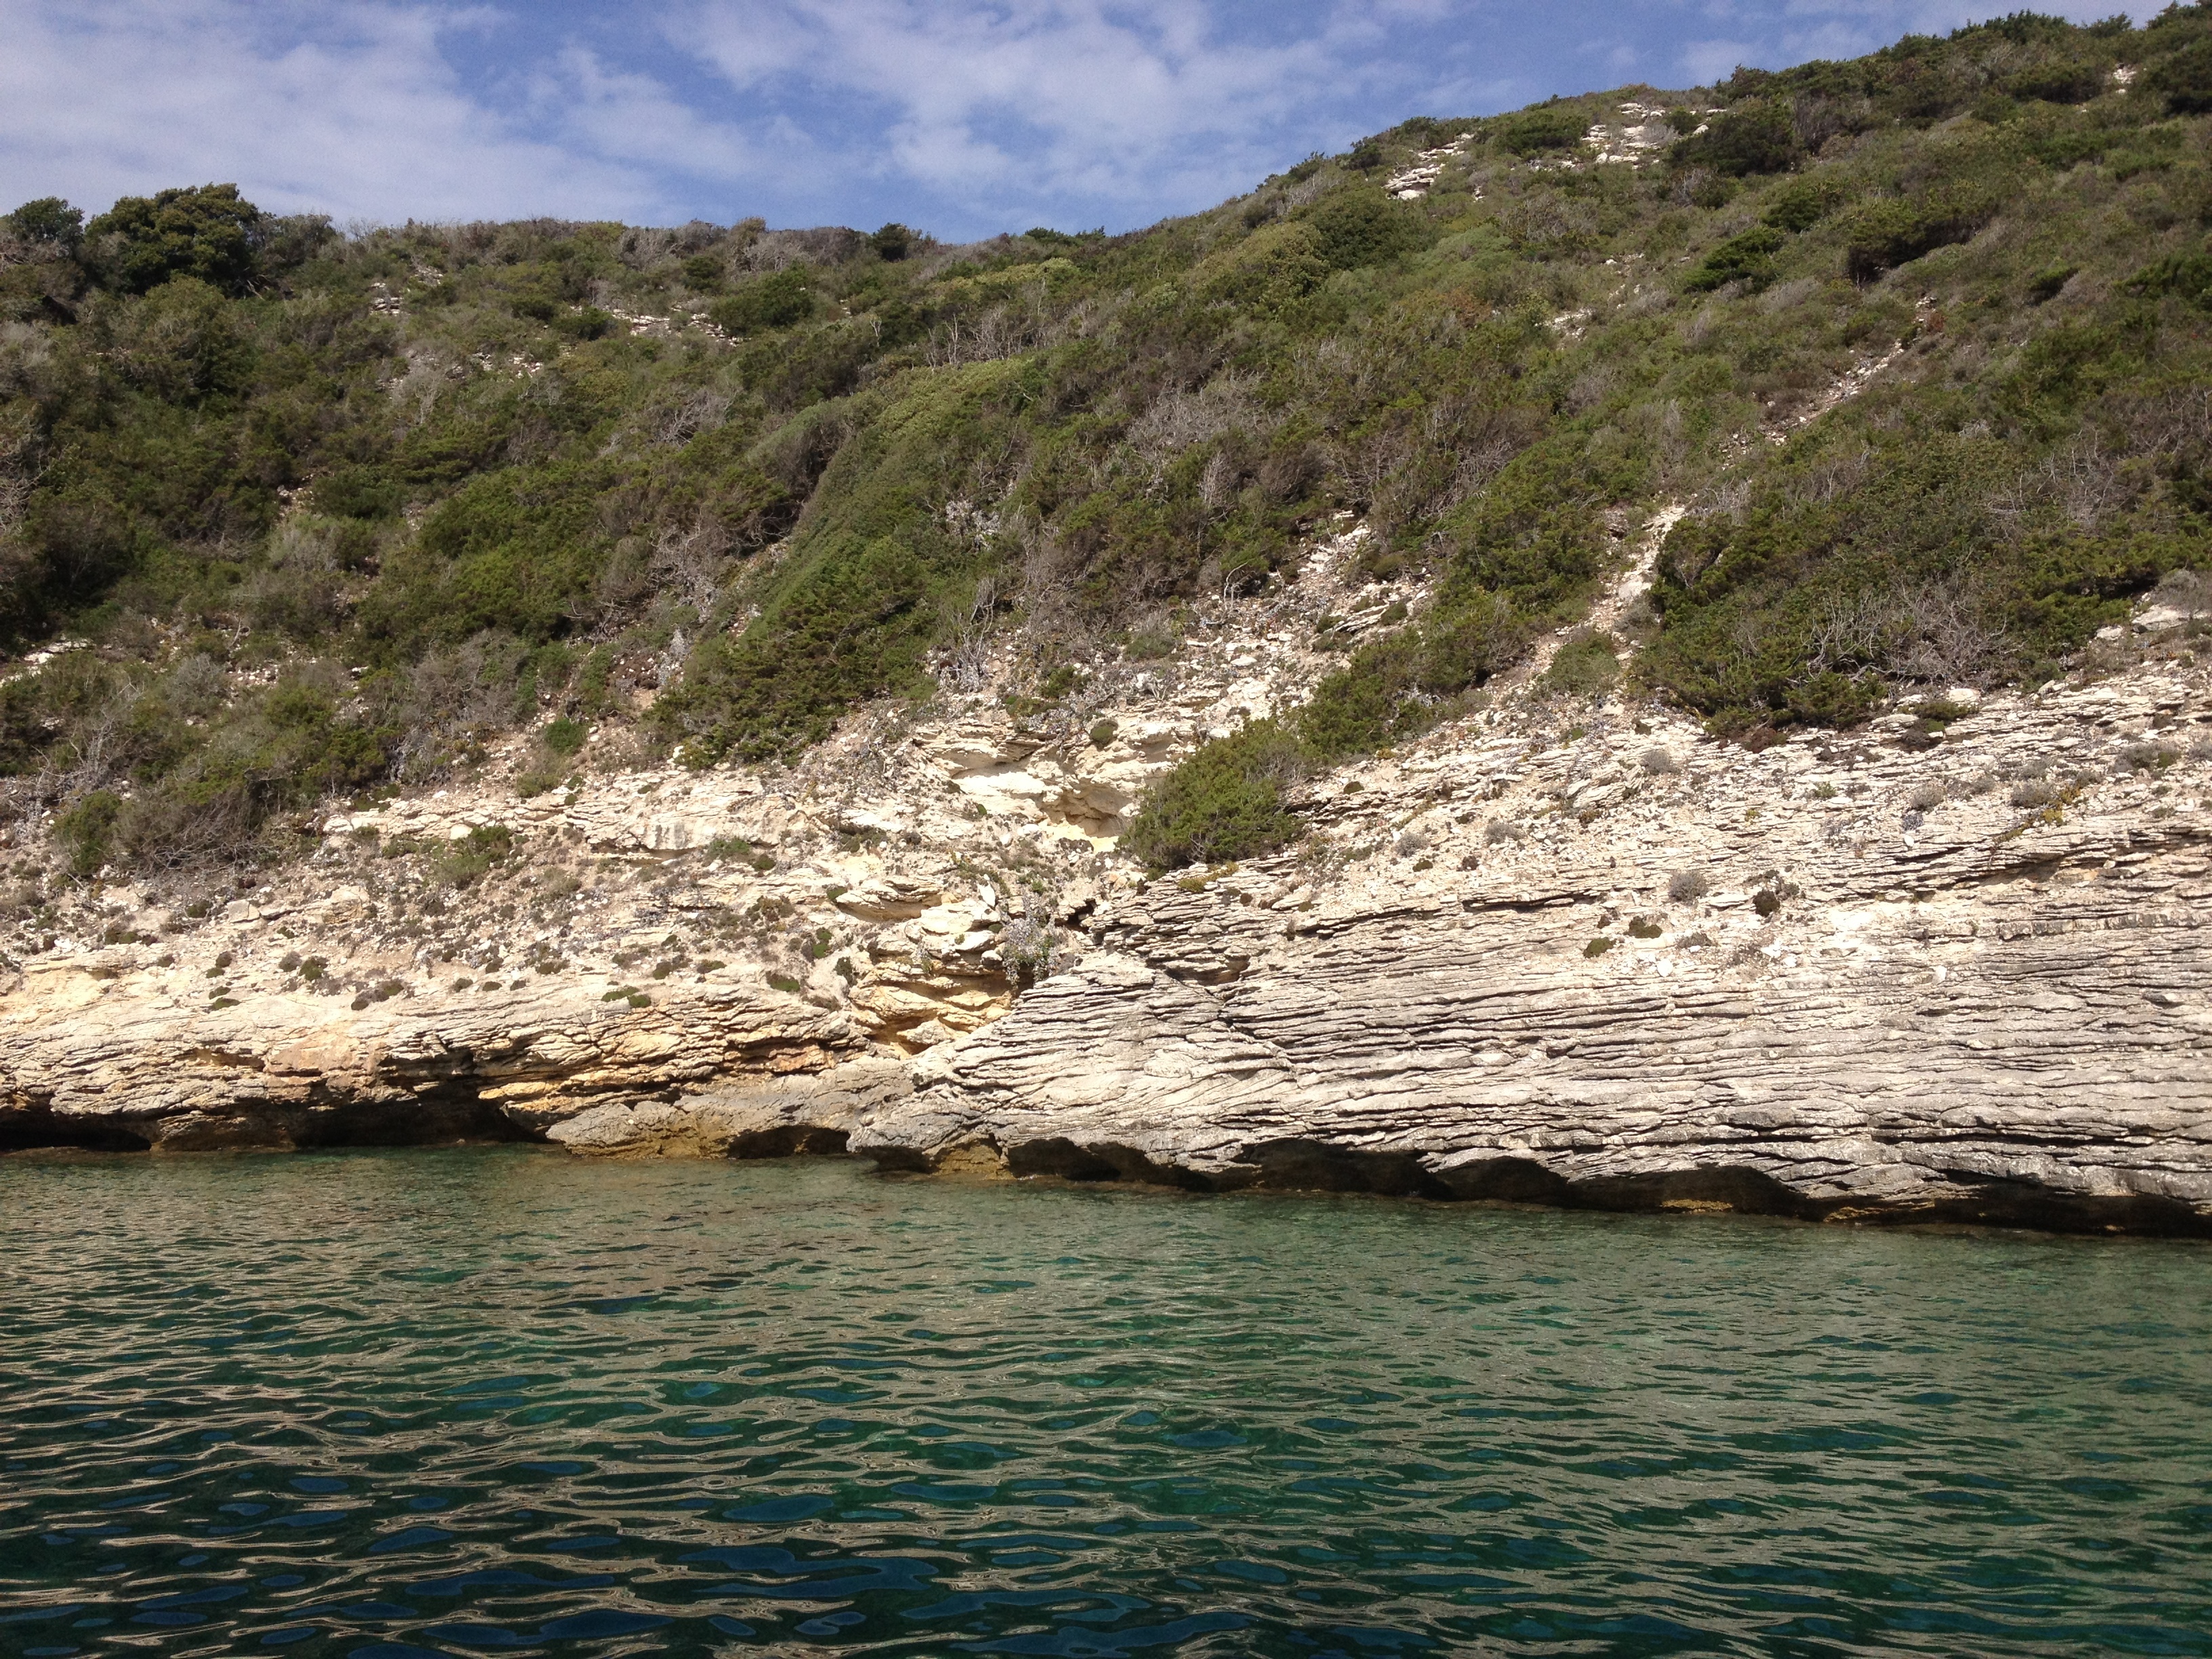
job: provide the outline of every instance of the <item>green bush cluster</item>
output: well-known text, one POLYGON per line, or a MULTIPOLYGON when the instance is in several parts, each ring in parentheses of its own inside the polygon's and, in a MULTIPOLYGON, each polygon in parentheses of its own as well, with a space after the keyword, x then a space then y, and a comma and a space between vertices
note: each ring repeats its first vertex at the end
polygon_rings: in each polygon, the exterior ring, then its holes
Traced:
POLYGON ((445 884, 463 889, 483 878, 514 855, 513 832, 504 825, 472 827, 463 838, 451 842, 432 860, 433 873, 445 884))
POLYGON ((741 335, 785 329, 811 317, 815 307, 805 270, 796 266, 750 281, 737 291, 716 301, 708 307, 708 313, 718 325, 732 333, 741 335))
POLYGON ((1787 235, 1782 229, 1764 224, 1726 240, 1708 252, 1686 285, 1694 291, 1709 291, 1739 281, 1760 288, 1771 281, 1778 269, 1776 256, 1787 243, 1787 235))
POLYGON ((1865 282, 1937 249, 1968 240, 1998 210, 1997 198, 1947 190, 1911 199, 1888 199, 1866 203, 1852 210, 1845 226, 1844 270, 1854 281, 1865 282))
POLYGON ((1591 123, 1589 113, 1577 104, 1553 103, 1498 118, 1488 126, 1485 137, 1509 154, 1526 156, 1550 150, 1574 149, 1581 143, 1591 123))
POLYGON ((1674 148, 1668 160, 1678 170, 1705 167, 1725 176, 1739 177, 1787 172, 1799 162, 1803 152, 1788 106, 1777 99, 1753 98, 1716 117, 1704 129, 1685 137, 1674 148))
MULTIPOLYGON (((2166 571, 2203 563, 2212 461, 2191 398, 2206 380, 2207 84, 2212 16, 2197 5, 2085 28, 2027 15, 1675 96, 1637 88, 1684 136, 1656 166, 1591 166, 1583 138, 1620 100, 1567 99, 1486 121, 1418 120, 1288 169, 1231 204, 1123 236, 1038 230, 950 250, 916 232, 520 222, 338 234, 263 213, 226 185, 164 191, 91 216, 52 198, 21 204, 0 234, 0 642, 11 651, 66 633, 92 643, 0 684, 0 773, 63 815, 76 864, 281 857, 318 799, 473 766, 501 731, 535 732, 526 788, 564 776, 584 722, 630 722, 700 763, 790 757, 866 697, 927 690, 940 654, 1017 627, 1038 671, 1119 646, 1132 659, 1171 651, 1191 606, 1263 586, 1348 511, 1367 525, 1361 573, 1434 595, 1340 658, 1302 712, 1201 762, 1194 787, 1146 808, 1147 858, 1216 857, 1283 837, 1292 773, 1415 735, 1551 630, 1574 625, 1653 501, 1692 501, 1662 559, 1656 632, 1632 671, 1727 729, 1860 718, 1903 679, 2042 675, 2166 571), (1476 135, 1419 202, 1389 198, 1387 172, 1462 131, 1476 135), (1892 363, 1863 394, 1807 426, 1791 421, 1862 364, 1892 363), (669 319, 635 333, 614 313, 669 319)), ((1608 678, 1596 644, 1561 653, 1555 684, 1589 696, 1608 678)))
POLYGON ((1273 850, 1297 838, 1302 826, 1284 802, 1284 788, 1302 775, 1310 764, 1310 751, 1295 732, 1273 720, 1254 721, 1233 736, 1209 742, 1162 781, 1149 794, 1121 842, 1125 850, 1157 870, 1249 858, 1273 850))

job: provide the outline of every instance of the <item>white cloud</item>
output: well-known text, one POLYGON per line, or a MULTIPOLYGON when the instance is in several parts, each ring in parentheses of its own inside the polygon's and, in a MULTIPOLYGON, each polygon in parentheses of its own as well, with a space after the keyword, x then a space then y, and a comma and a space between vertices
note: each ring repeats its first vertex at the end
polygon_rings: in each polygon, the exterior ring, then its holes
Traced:
POLYGON ((1693 84, 1705 85, 1726 77, 1739 64, 1754 61, 1759 55, 1756 47, 1743 40, 1721 39, 1693 41, 1685 44, 1679 59, 1686 79, 1693 84))
MULTIPOLYGON (((932 191, 974 204, 1073 196, 1096 201, 1151 201, 1200 188, 1218 194, 1249 185, 1280 146, 1279 128, 1382 74, 1416 77, 1344 49, 1380 26, 1355 9, 1264 41, 1224 38, 1201 6, 1149 0, 1110 8, 1097 0, 1010 0, 990 9, 953 9, 912 0, 707 0, 681 15, 672 37, 712 64, 739 92, 781 99, 800 94, 880 113, 882 141, 851 145, 851 165, 877 178, 904 177, 932 191)), ((1442 0, 1415 0, 1431 11, 1442 0)))
POLYGON ((544 211, 617 216, 650 210, 659 192, 652 176, 616 155, 586 155, 520 133, 462 88, 440 48, 442 35, 484 22, 482 12, 354 1, 305 9, 232 0, 169 0, 157 7, 98 0, 63 7, 32 0, 0 1, 0 167, 15 198, 58 193, 97 210, 117 197, 184 182, 234 181, 263 206, 372 220, 513 216, 544 211))
POLYGON ((662 83, 647 74, 610 68, 596 52, 570 45, 531 80, 528 100, 542 125, 562 131, 574 145, 606 160, 727 179, 790 164, 793 135, 784 135, 764 145, 731 122, 714 120, 678 100, 662 83))
MULTIPOLYGON (((1992 20, 2020 9, 2015 0, 1707 0, 1701 10, 1707 18, 1726 24, 1733 39, 1692 41, 1685 46, 1680 62, 1701 82, 1726 75, 1735 64, 1717 64, 1723 49, 1739 52, 1736 61, 1773 69, 1815 58, 1847 58, 1872 52, 1909 33, 1943 35, 1968 24, 1992 20)), ((2112 0, 2042 0, 2035 9, 2082 23, 2124 10, 2141 20, 2157 7, 2115 5, 2112 0)))
MULTIPOLYGON (((1767 66, 1867 51, 1909 30, 1940 32, 2016 0, 1555 0, 1541 8, 1490 0, 639 0, 624 6, 508 0, 498 9, 465 0, 0 0, 0 198, 61 193, 89 208, 170 184, 233 179, 264 206, 367 220, 553 216, 658 221, 763 214, 783 224, 900 217, 950 236, 1042 222, 1128 225, 1210 205, 1316 147, 1331 149, 1412 114, 1469 115, 1636 79, 1692 85, 1726 75, 1739 61, 1767 66)), ((2091 17, 2112 0, 2056 0, 2067 15, 2091 17)))

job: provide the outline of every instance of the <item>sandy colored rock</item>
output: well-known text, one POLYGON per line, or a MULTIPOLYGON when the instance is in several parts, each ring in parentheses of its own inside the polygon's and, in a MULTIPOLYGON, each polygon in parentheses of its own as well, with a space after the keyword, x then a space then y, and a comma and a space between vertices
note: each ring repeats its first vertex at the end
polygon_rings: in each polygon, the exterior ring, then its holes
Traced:
MULTIPOLYGON (((1086 699, 1018 722, 984 691, 928 720, 895 708, 863 712, 790 773, 629 773, 518 801, 497 780, 327 817, 314 860, 246 893, 93 888, 9 939, 0 1019, 0 1146, 279 1147, 471 1137, 539 1137, 581 1152, 752 1156, 847 1149, 907 1170, 1368 1190, 1619 1206, 1733 1207, 1830 1218, 1981 1218, 2072 1227, 2212 1232, 2212 673, 2170 659, 2028 695, 1946 693, 1936 720, 1905 706, 1857 732, 1804 733, 1754 753, 1652 707, 1544 702, 1524 669, 1485 711, 1298 788, 1307 839, 1278 857, 1150 880, 1110 849, 1127 805, 1208 732, 1298 700, 1334 659, 1310 647, 1314 616, 1382 616, 1372 591, 1346 592, 1358 534, 1321 545, 1289 593, 1232 603, 1176 662, 1093 665, 1086 699), (442 893, 428 866, 378 854, 498 823, 517 854, 477 888, 442 893)), ((1613 605, 1646 578, 1653 533, 1625 532, 1613 605)))

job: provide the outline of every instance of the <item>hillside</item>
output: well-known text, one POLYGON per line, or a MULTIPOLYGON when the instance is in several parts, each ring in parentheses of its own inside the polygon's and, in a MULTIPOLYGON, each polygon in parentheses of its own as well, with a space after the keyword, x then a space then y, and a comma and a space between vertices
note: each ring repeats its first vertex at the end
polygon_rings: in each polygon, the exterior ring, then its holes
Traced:
POLYGON ((890 1167, 1481 1197, 2203 1233, 2212 1227, 2212 963, 2199 939, 2212 873, 2212 12, 2080 28, 2029 16, 1710 88, 1624 88, 1481 120, 1413 120, 1207 213, 1121 237, 1042 230, 951 248, 915 231, 523 223, 336 233, 199 185, 83 216, 55 200, 18 208, 0 245, 0 1146, 187 1149, 515 1137, 599 1152, 864 1152, 890 1167))
POLYGON ((1579 618, 1656 504, 1682 502, 1648 600, 1565 653, 1572 687, 1601 689, 1634 644, 1636 683, 1734 736, 1864 720, 1906 685, 2040 684, 2161 578, 2208 560, 2212 14, 2191 6, 2137 29, 2027 16, 1685 93, 1626 88, 1485 120, 1411 120, 1333 159, 1316 156, 1213 211, 1118 238, 1045 232, 948 248, 912 233, 550 223, 414 227, 341 238, 319 221, 270 219, 219 185, 119 203, 91 222, 53 200, 19 208, 0 246, 0 626, 28 665, 0 684, 0 764, 15 820, 51 813, 76 872, 264 862, 295 849, 290 815, 327 797, 466 777, 493 733, 538 732, 526 789, 566 777, 585 729, 597 764, 788 761, 864 699, 969 689, 985 641, 1016 642, 1022 700, 1079 701, 1089 664, 1173 655, 1196 601, 1280 583, 1346 512, 1366 529, 1364 571, 1401 592, 1377 626, 1318 630, 1342 660, 1300 711, 1197 760, 1132 843, 1158 864, 1254 850, 1288 835, 1281 781, 1401 738, 1458 708, 1547 631, 1579 618))

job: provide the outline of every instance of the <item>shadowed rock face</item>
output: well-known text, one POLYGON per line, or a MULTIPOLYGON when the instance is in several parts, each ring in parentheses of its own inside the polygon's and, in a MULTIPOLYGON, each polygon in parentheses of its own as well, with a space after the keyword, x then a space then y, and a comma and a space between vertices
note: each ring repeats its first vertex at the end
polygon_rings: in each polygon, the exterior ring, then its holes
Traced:
POLYGON ((402 1003, 353 1014, 302 996, 264 996, 213 1012, 185 1012, 166 999, 135 998, 67 960, 36 967, 10 1000, 7 1050, 0 1063, 0 1147, 54 1146, 194 1151, 229 1147, 292 1148, 545 1139, 556 1127, 586 1135, 592 1111, 612 1100, 642 1105, 701 1093, 731 1078, 776 1079, 830 1067, 859 1044, 843 1018, 787 1000, 707 994, 666 1012, 601 1004, 582 988, 533 988, 470 1007, 424 1012, 402 1003))
MULTIPOLYGON (((924 1169, 951 1147, 991 1146, 1012 1173, 1531 1202, 1601 1209, 1724 1209, 1819 1219, 1952 1219, 2212 1235, 2212 1108, 2203 1079, 2202 1026, 2130 993, 2126 963, 2049 951, 2048 970, 2111 985, 2103 1008, 2083 1000, 2070 1033, 2032 1006, 2010 1017, 1973 983, 1931 1000, 1905 976, 1838 994, 1622 995, 1599 1002, 1567 974, 1500 975, 1470 933, 1441 931, 1416 951, 1364 950, 1356 939, 1334 940, 1275 983, 1220 995, 1125 957, 1097 958, 1030 995, 1010 1018, 934 1059, 915 1099, 863 1123, 851 1146, 896 1167, 924 1169)), ((2007 951, 1990 972, 2015 979, 2038 965, 2007 951)))
MULTIPOLYGON (((0 1146, 175 1151, 528 1138, 587 1155, 759 1157, 853 1152, 897 1170, 1237 1188, 1313 1189, 1605 1208, 1725 1209, 1821 1220, 1984 1220, 2063 1229, 2212 1234, 2212 683, 2169 668, 2000 702, 1933 731, 1910 716, 1751 751, 1711 744, 1646 711, 1563 738, 1541 707, 1481 717, 1307 789, 1308 841, 1276 859, 1147 882, 1083 848, 1082 884, 1029 894, 1027 916, 1060 929, 1055 971, 1018 996, 995 960, 1012 896, 976 866, 1010 854, 998 820, 945 814, 895 848, 808 866, 798 829, 775 875, 704 866, 690 879, 726 908, 775 882, 789 941, 835 918, 863 971, 855 985, 817 971, 796 994, 775 988, 775 957, 654 981, 651 1006, 605 989, 585 969, 445 996, 437 985, 345 1012, 299 986, 253 989, 256 930, 339 957, 352 922, 278 893, 210 940, 237 950, 220 1002, 182 991, 198 965, 147 963, 148 945, 34 957, 0 1000, 0 1146), (908 981, 931 988, 929 1030, 886 1019, 883 999, 908 981)), ((921 740, 826 821, 891 820, 950 793, 921 740)), ((659 866, 651 902, 692 905, 680 855, 659 866)))

